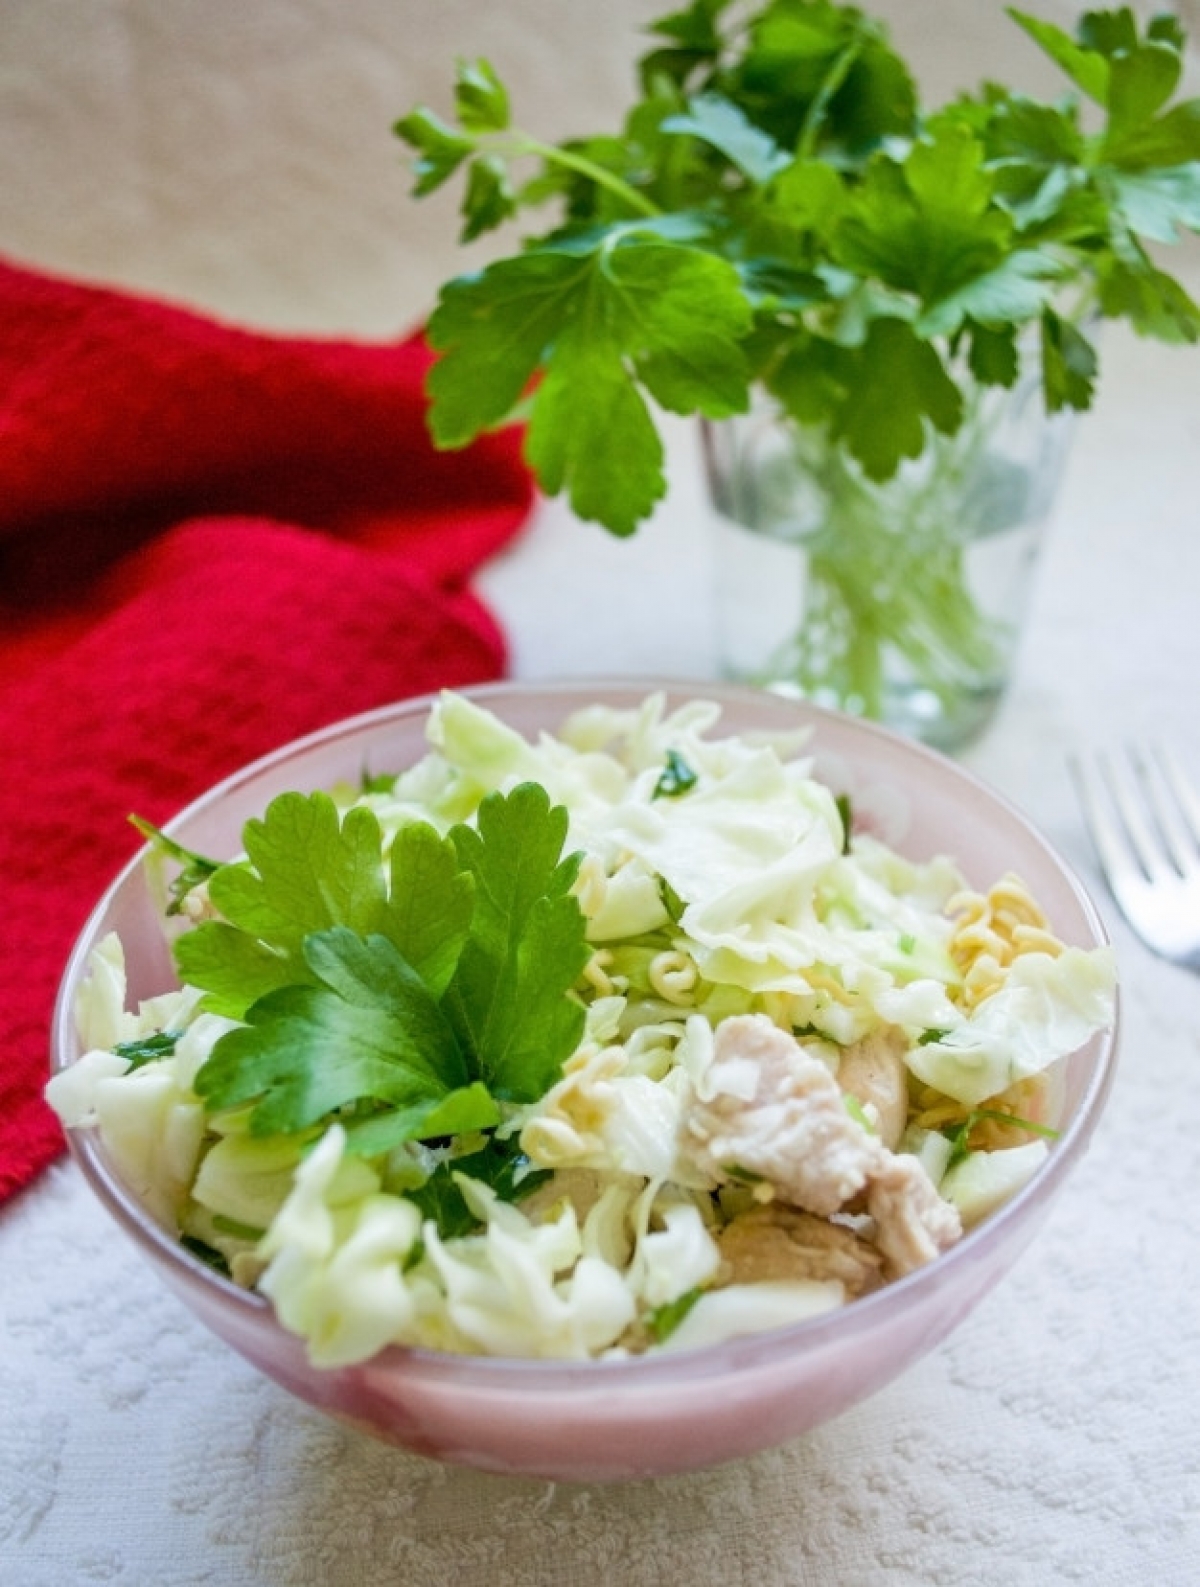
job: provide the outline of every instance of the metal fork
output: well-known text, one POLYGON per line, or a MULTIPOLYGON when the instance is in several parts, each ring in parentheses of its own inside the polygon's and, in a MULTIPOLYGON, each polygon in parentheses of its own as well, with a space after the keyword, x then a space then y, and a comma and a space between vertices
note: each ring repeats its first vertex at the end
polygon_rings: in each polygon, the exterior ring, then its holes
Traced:
POLYGON ((1116 903, 1138 936, 1159 956, 1200 972, 1200 800, 1175 758, 1167 748, 1133 747, 1119 757, 1098 753, 1089 760, 1073 755, 1070 765, 1085 818, 1106 879, 1116 903))

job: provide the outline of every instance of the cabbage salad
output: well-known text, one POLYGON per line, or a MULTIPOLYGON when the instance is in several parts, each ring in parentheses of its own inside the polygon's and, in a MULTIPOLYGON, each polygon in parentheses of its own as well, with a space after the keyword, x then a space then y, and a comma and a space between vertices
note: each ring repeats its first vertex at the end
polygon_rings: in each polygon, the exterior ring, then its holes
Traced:
POLYGON ((1017 876, 975 892, 948 857, 914 864, 864 827, 847 799, 814 777, 805 734, 720 736, 720 707, 698 699, 670 711, 659 694, 626 711, 594 705, 532 743, 478 703, 446 692, 430 711, 427 753, 410 769, 321 793, 284 793, 244 829, 244 854, 222 864, 147 828, 180 984, 129 1009, 122 942, 110 934, 93 953, 75 1010, 84 1054, 49 1083, 48 1097, 67 1127, 97 1129, 121 1178, 197 1257, 264 1295, 320 1366, 360 1363, 390 1344, 480 1355, 581 1359, 695 1348, 840 1307, 932 1261, 1036 1174, 1055 1137, 1055 1066, 1113 1019, 1112 954, 1061 943, 1017 876))

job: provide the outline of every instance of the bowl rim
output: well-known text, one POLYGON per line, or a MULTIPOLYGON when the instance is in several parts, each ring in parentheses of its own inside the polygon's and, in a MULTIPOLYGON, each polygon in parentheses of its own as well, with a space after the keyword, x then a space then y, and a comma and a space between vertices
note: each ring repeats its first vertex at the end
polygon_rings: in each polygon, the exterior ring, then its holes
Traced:
MULTIPOLYGON (((1113 1084, 1122 1031, 1122 997, 1118 986, 1111 1028, 1090 1038, 1098 1052, 1074 1113, 1040 1169, 1013 1197, 932 1262, 854 1301, 800 1321, 695 1348, 610 1358, 529 1358, 462 1354, 394 1344, 350 1368, 321 1369, 331 1377, 365 1368, 387 1375, 397 1369, 432 1383, 449 1379, 470 1389, 520 1388, 521 1393, 560 1393, 566 1388, 603 1386, 606 1390, 652 1377, 658 1383, 755 1370, 782 1354, 847 1341, 856 1332, 869 1333, 925 1294, 947 1285, 990 1245, 1003 1245, 1044 1206, 1048 1208, 1094 1136, 1113 1084)), ((1104 920, 1087 887, 1024 811, 975 772, 945 754, 873 721, 746 685, 682 678, 605 675, 540 681, 506 679, 452 690, 489 708, 511 698, 628 695, 631 701, 659 693, 731 705, 772 700, 799 713, 796 727, 834 722, 842 730, 874 739, 952 779, 1017 823, 1068 888, 1099 948, 1112 946, 1104 920)), ((127 1235, 165 1265, 173 1285, 204 1288, 257 1328, 267 1327, 293 1348, 304 1341, 284 1328, 268 1299, 205 1265, 154 1219, 108 1162, 96 1129, 68 1129, 68 1149, 94 1194, 127 1235)), ((401 699, 333 722, 262 754, 213 784, 162 823, 168 836, 209 806, 278 765, 344 738, 353 738, 396 721, 425 716, 444 690, 401 699)), ((70 1066, 60 1060, 72 1041, 74 993, 92 947, 91 938, 114 897, 141 868, 148 850, 143 845, 127 860, 93 906, 76 938, 58 986, 51 1025, 50 1070, 53 1075, 70 1066)))

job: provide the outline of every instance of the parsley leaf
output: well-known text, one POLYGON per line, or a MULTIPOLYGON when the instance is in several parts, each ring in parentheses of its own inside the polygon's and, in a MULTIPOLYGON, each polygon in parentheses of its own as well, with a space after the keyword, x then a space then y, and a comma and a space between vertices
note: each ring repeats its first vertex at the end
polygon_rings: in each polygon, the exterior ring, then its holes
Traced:
POLYGON ((836 261, 932 304, 999 264, 1012 237, 1012 218, 992 205, 993 181, 985 167, 983 146, 964 125, 943 125, 933 139, 918 141, 903 161, 878 154, 867 167, 861 187, 834 239, 836 261))
POLYGON ((1157 337, 1165 342, 1194 343, 1200 336, 1200 308, 1179 283, 1155 266, 1141 250, 1131 250, 1128 257, 1115 259, 1105 266, 1100 279, 1100 302, 1104 312, 1111 316, 1124 315, 1141 334, 1157 337))
POLYGON ((327 795, 284 794, 243 831, 248 860, 219 868, 210 881, 210 894, 226 916, 183 935, 174 946, 181 975, 206 992, 206 1004, 245 1022, 219 1038, 194 1083, 211 1111, 252 1103, 249 1122, 253 1134, 303 1130, 333 1115, 345 1116, 352 1150, 366 1155, 387 1151, 404 1140, 487 1129, 499 1122, 498 1100, 535 1100, 555 1079, 583 1033, 584 1008, 568 994, 588 958, 584 917, 571 891, 579 856, 562 857, 568 817, 539 786, 528 784, 483 800, 475 827, 457 825, 444 839, 423 823, 401 828, 385 861, 380 824, 366 807, 352 807, 342 818, 327 795))
POLYGON ((436 443, 443 448, 463 447, 479 432, 508 419, 554 338, 561 303, 566 301, 579 266, 573 257, 546 250, 491 265, 479 275, 446 285, 428 327, 431 343, 442 355, 428 379, 431 398, 430 425, 436 443))
POLYGON ((904 457, 917 457, 924 448, 926 420, 942 432, 953 433, 961 419, 962 397, 934 348, 916 334, 912 327, 898 318, 881 318, 872 322, 864 345, 845 364, 844 396, 835 411, 834 426, 871 479, 890 478, 904 457))
POLYGON ((1085 409, 1090 403, 1096 368, 1095 352, 1090 343, 1078 329, 1047 309, 1042 319, 1042 352, 1044 397, 1048 412, 1056 412, 1066 408, 1085 409))
POLYGON ((229 1018, 240 1019, 255 1002, 272 991, 309 979, 302 955, 280 952, 257 936, 221 920, 205 920, 174 943, 173 952, 180 979, 205 991, 204 1008, 229 1018))
POLYGON ((112 1049, 116 1054, 129 1060, 129 1072, 172 1055, 182 1034, 176 1031, 164 1030, 128 1041, 116 1043, 112 1049))
POLYGON ((414 190, 415 196, 424 196, 440 188, 472 154, 475 146, 472 138, 458 133, 428 107, 419 107, 394 123, 393 131, 419 152, 413 167, 416 180, 414 190))
POLYGON ((889 45, 886 28, 855 7, 818 0, 810 5, 778 0, 760 7, 745 27, 744 53, 736 54, 738 35, 732 32, 723 41, 726 53, 733 56, 717 75, 727 92, 732 88, 781 145, 801 147, 821 140, 848 162, 875 149, 887 138, 911 133, 916 110, 915 88, 907 66, 889 45))
POLYGON ((482 58, 460 64, 456 81, 456 107, 460 123, 466 132, 474 134, 503 131, 510 125, 509 102, 507 92, 490 63, 482 58))
POLYGON ((177 941, 174 954, 183 979, 207 992, 206 1007, 237 1019, 255 1002, 272 990, 315 980, 303 946, 309 934, 340 924, 364 935, 374 932, 384 935, 438 994, 445 988, 467 930, 471 908, 471 880, 461 875, 451 846, 423 823, 401 829, 391 849, 389 897, 378 820, 366 806, 353 806, 342 821, 333 799, 321 792, 310 795, 286 793, 273 800, 262 818, 248 822, 243 834, 248 860, 218 868, 211 878, 208 895, 223 919, 206 921, 177 941))
POLYGON ((207 992, 206 1008, 239 1019, 253 1003, 273 990, 314 981, 303 951, 306 934, 338 924, 374 930, 385 891, 379 860, 379 827, 374 815, 364 808, 351 811, 343 828, 334 801, 327 795, 286 793, 273 800, 262 818, 248 821, 242 835, 248 859, 219 867, 209 879, 209 897, 222 919, 205 921, 177 941, 174 954, 182 978, 207 992))
POLYGON ((500 1122, 500 1114, 494 1099, 481 1082, 473 1081, 467 1086, 406 1106, 385 1108, 351 1120, 345 1124, 347 1152, 353 1155, 374 1156, 382 1154, 407 1141, 435 1139, 489 1130, 500 1122))
POLYGON ((968 355, 969 366, 973 375, 981 384, 1009 387, 1015 384, 1019 371, 1019 359, 1015 333, 1011 327, 995 330, 972 322, 969 326, 970 336, 968 355))
POLYGON ((382 931, 437 998, 441 996, 449 985, 471 925, 475 893, 473 879, 460 868, 455 845, 450 839, 443 839, 426 823, 413 823, 401 829, 393 841, 390 856, 390 886, 386 909, 380 913, 378 929, 382 931))
POLYGON ((1194 163, 1151 172, 1135 171, 1114 173, 1111 179, 1111 189, 1115 204, 1130 230, 1156 242, 1172 244, 1178 241, 1181 228, 1200 231, 1200 164, 1194 163))
POLYGON ((673 1300, 652 1309, 646 1316, 646 1325, 655 1342, 661 1344, 676 1330, 693 1308, 704 1292, 701 1288, 695 1287, 686 1291, 673 1300))
POLYGON ((721 12, 728 9, 733 0, 693 0, 687 9, 664 16, 649 24, 648 31, 661 37, 672 41, 686 51, 689 63, 693 64, 698 56, 713 57, 720 48, 721 38, 717 25, 721 12))
POLYGON ((521 1102, 537 1100, 559 1076, 563 1059, 579 1044, 585 1023, 584 1006, 567 995, 590 958, 582 913, 570 890, 578 870, 579 855, 561 859, 568 818, 563 807, 551 807, 545 790, 535 784, 522 784, 507 797, 491 794, 480 804, 476 828, 460 825, 450 832, 462 867, 476 880, 475 907, 470 929, 444 1002, 463 1047, 473 1054, 479 1075, 498 1099, 521 1102))
POLYGON ((528 1159, 513 1141, 501 1141, 492 1136, 480 1150, 457 1157, 439 1165, 424 1185, 405 1192, 407 1198, 415 1203, 425 1216, 434 1220, 442 1237, 446 1239, 468 1234, 478 1227, 478 1220, 468 1206, 455 1177, 460 1174, 488 1185, 504 1202, 520 1201, 552 1176, 548 1170, 528 1171, 528 1159))
POLYGON ((800 423, 825 422, 834 438, 842 440, 871 479, 889 478, 905 457, 919 456, 925 444, 926 424, 952 434, 961 420, 962 396, 934 346, 921 338, 912 325, 896 316, 873 319, 861 343, 853 347, 836 346, 819 338, 797 343, 766 377, 769 389, 800 423))
POLYGON ((733 266, 691 245, 635 227, 570 246, 549 246, 490 266, 476 277, 448 285, 429 324, 431 342, 443 354, 430 378, 432 432, 440 445, 454 447, 510 417, 537 369, 545 378, 530 397, 529 457, 548 492, 566 489, 579 516, 602 519, 615 533, 630 533, 664 492, 663 449, 647 404, 647 394, 667 409, 723 417, 747 406, 747 370, 738 340, 748 327, 751 312, 733 266))
POLYGON ((429 991, 386 938, 376 935, 363 939, 341 926, 308 935, 302 949, 316 984, 283 986, 259 999, 248 1011, 247 1024, 223 1035, 196 1076, 196 1091, 212 1108, 225 1109, 255 1099, 250 1128, 256 1135, 303 1129, 361 1097, 402 1105, 441 1099, 469 1081, 467 1063, 454 1032, 429 991))
POLYGON ((791 158, 770 136, 754 125, 738 106, 722 96, 710 93, 696 97, 689 104, 687 113, 666 119, 662 124, 663 131, 674 133, 687 133, 709 144, 754 181, 763 184, 793 163, 791 158))
POLYGON ((442 187, 464 164, 467 172, 467 191, 463 207, 464 223, 459 239, 467 243, 511 217, 517 206, 505 161, 478 149, 478 136, 504 132, 509 124, 508 93, 488 61, 482 59, 460 63, 455 86, 455 104, 461 130, 453 129, 428 107, 421 106, 395 123, 393 131, 416 151, 414 195, 422 197, 442 187))
POLYGON ((247 821, 242 834, 248 862, 223 868, 210 884, 210 899, 224 915, 283 944, 298 943, 306 933, 336 923, 355 928, 371 926, 384 900, 383 876, 379 864, 379 826, 374 814, 364 807, 352 807, 342 820, 331 796, 319 792, 307 796, 287 792, 273 800, 264 818, 247 821))
POLYGON ((1009 16, 1032 37, 1046 53, 1088 97, 1101 106, 1107 103, 1110 74, 1107 61, 1101 54, 1080 44, 1058 26, 1010 7, 1009 16))
POLYGON ((679 797, 694 787, 697 781, 697 774, 684 758, 675 750, 668 750, 665 758, 666 764, 656 783, 651 798, 656 799, 661 797, 672 798, 679 797))

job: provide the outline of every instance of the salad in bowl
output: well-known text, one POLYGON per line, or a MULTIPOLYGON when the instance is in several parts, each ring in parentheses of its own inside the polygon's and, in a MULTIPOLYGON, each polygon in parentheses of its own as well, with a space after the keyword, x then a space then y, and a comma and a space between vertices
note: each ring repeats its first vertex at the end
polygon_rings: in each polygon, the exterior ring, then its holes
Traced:
POLYGON ((188 1261, 267 1304, 318 1373, 358 1368, 391 1350, 514 1361, 628 1363, 700 1352, 864 1306, 944 1261, 1047 1171, 1068 1120, 1067 1062, 1114 1024, 1115 964, 1103 941, 1067 942, 1025 878, 1009 867, 969 878, 950 852, 910 852, 911 790, 864 776, 851 759, 820 753, 823 714, 776 706, 727 727, 722 700, 620 690, 523 732, 488 693, 444 694, 421 708, 422 753, 389 765, 386 733, 364 742, 354 777, 275 791, 222 854, 149 827, 148 873, 170 953, 132 975, 119 919, 99 921, 69 983, 75 1049, 49 1082, 48 1097, 71 1132, 98 1140, 115 1175, 188 1261))

